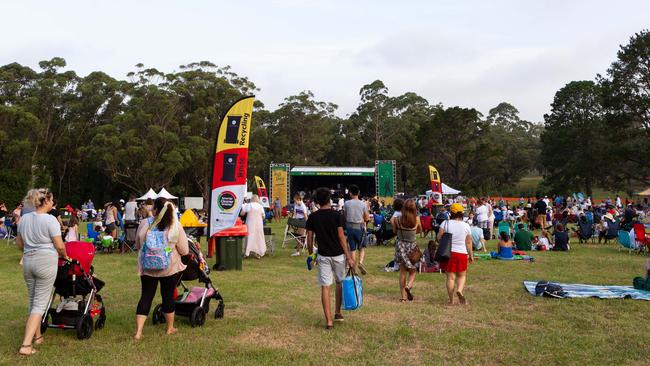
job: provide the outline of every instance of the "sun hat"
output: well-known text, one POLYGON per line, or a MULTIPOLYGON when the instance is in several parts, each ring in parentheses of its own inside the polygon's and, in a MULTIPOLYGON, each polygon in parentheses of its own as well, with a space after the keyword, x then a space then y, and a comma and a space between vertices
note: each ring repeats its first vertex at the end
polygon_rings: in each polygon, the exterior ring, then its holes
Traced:
POLYGON ((452 214, 460 212, 464 212, 464 209, 462 205, 458 203, 453 203, 450 207, 450 211, 452 214))
POLYGON ((610 221, 614 221, 614 218, 612 214, 611 213, 607 213, 603 216, 606 218, 610 220, 610 221))

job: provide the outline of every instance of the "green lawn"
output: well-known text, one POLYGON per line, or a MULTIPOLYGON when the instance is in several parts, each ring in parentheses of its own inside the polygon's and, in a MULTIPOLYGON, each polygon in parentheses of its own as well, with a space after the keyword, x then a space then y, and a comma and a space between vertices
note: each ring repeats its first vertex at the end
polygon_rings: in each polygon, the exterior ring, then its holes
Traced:
MULTIPOLYGON (((273 257, 244 261, 244 271, 213 272, 211 277, 226 299, 225 319, 217 320, 210 317, 202 328, 191 328, 186 318, 177 318, 178 334, 165 337, 163 327, 147 323, 143 341, 133 342, 134 314, 140 291, 134 255, 98 254, 95 260, 96 275, 108 283, 102 291, 108 312, 107 326, 85 341, 77 340, 74 332, 49 329, 38 354, 25 361, 16 355, 23 331, 26 295, 19 262, 21 253, 13 246, 0 242, 0 285, 3 297, 0 317, 0 364, 43 364, 157 365, 166 364, 274 364, 414 364, 647 364, 650 347, 647 329, 650 319, 650 302, 626 300, 571 299, 561 300, 531 297, 523 288, 522 281, 543 279, 566 282, 627 285, 639 274, 646 257, 618 251, 615 245, 574 245, 571 253, 534 253, 535 263, 492 261, 477 262, 470 266, 466 294, 471 305, 447 307, 443 274, 419 274, 414 290, 415 302, 399 304, 398 274, 380 271, 393 255, 393 248, 373 247, 368 250, 368 275, 364 277, 365 299, 363 309, 345 313, 347 319, 330 332, 325 331, 315 272, 306 271, 305 257, 290 258, 290 249, 278 249, 273 257)), ((282 228, 274 224, 278 248, 282 228)))

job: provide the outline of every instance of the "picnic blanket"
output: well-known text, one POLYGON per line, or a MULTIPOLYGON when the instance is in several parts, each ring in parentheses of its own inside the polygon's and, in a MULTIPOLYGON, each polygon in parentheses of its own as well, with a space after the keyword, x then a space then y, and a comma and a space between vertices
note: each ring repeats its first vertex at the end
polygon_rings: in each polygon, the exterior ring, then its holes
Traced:
POLYGON ((512 259, 507 259, 501 258, 496 255, 496 251, 491 253, 474 253, 474 258, 478 260, 482 260, 497 259, 508 261, 515 260, 523 260, 527 261, 532 262, 534 261, 534 257, 527 255, 514 255, 512 259))
MULTIPOLYGON (((650 291, 639 290, 635 289, 631 286, 606 286, 594 285, 557 283, 566 293, 566 298, 590 298, 613 299, 623 299, 646 300, 650 301, 650 291)), ((524 281, 523 283, 525 288, 531 295, 535 296, 535 288, 538 281, 524 281)))

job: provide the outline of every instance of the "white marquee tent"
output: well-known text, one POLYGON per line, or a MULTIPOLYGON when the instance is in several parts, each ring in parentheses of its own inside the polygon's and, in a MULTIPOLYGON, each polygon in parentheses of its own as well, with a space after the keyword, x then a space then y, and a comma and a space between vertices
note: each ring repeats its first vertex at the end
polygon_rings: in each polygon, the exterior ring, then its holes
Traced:
MULTIPOLYGON (((444 183, 442 183, 442 194, 445 195, 457 195, 461 193, 461 191, 454 189, 448 186, 444 183)), ((431 195, 433 192, 430 190, 429 190, 425 192, 427 196, 431 195)))
POLYGON ((160 197, 168 199, 178 199, 178 197, 174 196, 171 194, 163 187, 157 195, 157 197, 160 197))
POLYGON ((150 198, 152 199, 156 199, 158 196, 152 188, 150 188, 148 192, 142 196, 136 199, 139 200, 146 200, 150 198))

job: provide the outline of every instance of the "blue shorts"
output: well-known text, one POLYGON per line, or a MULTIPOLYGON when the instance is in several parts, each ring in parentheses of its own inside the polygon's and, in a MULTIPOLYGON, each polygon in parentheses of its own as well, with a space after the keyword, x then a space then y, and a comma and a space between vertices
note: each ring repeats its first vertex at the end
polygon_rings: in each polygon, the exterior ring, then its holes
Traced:
POLYGON ((358 249, 364 248, 367 246, 367 242, 365 239, 365 230, 362 229, 362 224, 346 224, 347 228, 347 239, 350 251, 354 251, 358 249))

